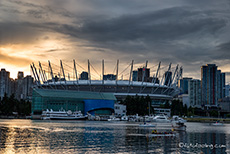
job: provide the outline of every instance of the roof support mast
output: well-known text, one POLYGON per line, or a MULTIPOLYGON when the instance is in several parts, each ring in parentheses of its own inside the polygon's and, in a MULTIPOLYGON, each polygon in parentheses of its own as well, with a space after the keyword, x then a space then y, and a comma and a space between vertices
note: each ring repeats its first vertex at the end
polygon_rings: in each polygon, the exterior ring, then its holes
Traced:
POLYGON ((118 71, 119 63, 119 59, 117 60, 117 64, 116 77, 116 84, 117 86, 118 76, 118 71))
POLYGON ((146 65, 145 66, 142 70, 142 82, 140 90, 140 94, 141 93, 143 84, 145 77, 147 67, 148 61, 146 61, 146 65))
POLYGON ((39 85, 40 83, 40 79, 35 66, 33 62, 32 65, 33 63, 33 67, 35 71, 36 76, 38 80, 39 85))
POLYGON ((75 76, 77 81, 77 85, 78 83, 77 70, 76 67, 75 58, 73 61, 74 67, 75 76))
MULTIPOLYGON (((162 76, 162 79, 160 85, 162 85, 163 81, 164 78, 166 81, 168 74, 165 76, 165 72, 164 75, 162 76), (164 76, 165 76, 165 77, 164 76)), ((169 64, 168 71, 167 72, 169 72, 171 68, 171 63, 169 64)))
POLYGON ((60 60, 60 63, 61 67, 64 80, 66 81, 65 76, 64 69, 62 64, 62 60, 60 60))
POLYGON ((133 72, 133 66, 134 60, 132 60, 131 65, 130 73, 129 80, 129 87, 130 85, 131 79, 133 72))
POLYGON ((171 86, 173 82, 177 72, 178 72, 178 69, 179 65, 177 65, 173 76, 172 81, 171 81, 169 86, 171 86))
POLYGON ((50 62, 51 61, 48 61, 50 70, 50 74, 52 79, 52 82, 54 78, 52 68, 50 62))
POLYGON ((167 89, 162 93, 164 93, 170 88, 172 83, 175 77, 176 73, 178 69, 179 64, 178 66, 177 64, 175 71, 174 70, 174 74, 171 82, 170 80, 167 85, 167 89))
POLYGON ((155 84, 158 77, 158 75, 160 68, 161 63, 160 61, 158 67, 154 81, 154 85, 155 84))
POLYGON ((133 72, 133 66, 134 60, 132 60, 131 65, 130 73, 129 80, 128 93, 130 88, 131 79, 133 72))
MULTIPOLYGON (((166 83, 166 80, 169 74, 168 72, 171 70, 171 64, 173 63, 170 63, 169 66, 167 73, 165 77, 165 79, 164 83, 166 83)), ((169 80, 169 82, 170 82, 170 81, 169 80)))
POLYGON ((39 60, 39 65, 41 72, 42 77, 41 75, 43 82, 43 84, 45 80, 46 82, 46 80, 43 69, 42 70, 42 66, 40 62, 39 60))
MULTIPOLYGON (((159 63, 155 77, 154 81, 154 83, 152 79, 153 86, 151 92, 152 94, 153 92, 154 86, 156 82, 156 81, 158 78, 158 74, 160 69, 161 63, 160 61, 159 63)), ((158 83, 159 85, 161 84, 159 83, 158 83)))
POLYGON ((34 69, 32 65, 30 65, 33 75, 35 79, 35 81, 38 85, 38 82, 34 69))
POLYGON ((182 77, 183 69, 181 65, 179 72, 177 73, 176 82, 176 86, 178 84, 178 80, 183 78, 182 77))
POLYGON ((90 67, 90 62, 88 58, 88 77, 90 85, 91 85, 91 80, 90 67))
MULTIPOLYGON (((155 93, 160 87, 161 86, 165 75, 163 75, 160 83, 159 82, 159 86, 151 93, 155 93)), ((168 72, 171 68, 171 62, 169 65, 168 72)), ((165 74, 165 73, 164 72, 164 74, 165 74)), ((166 78, 167 78, 167 77, 166 76, 166 78)))
MULTIPOLYGON (((164 74, 165 78, 164 79, 164 86, 166 83, 166 79, 168 78, 169 72, 171 69, 171 64, 173 63, 170 63, 168 68, 166 76, 165 75, 166 71, 164 74)), ((168 83, 172 81, 169 80, 166 86, 168 86, 168 83)), ((163 90, 162 88, 161 92, 161 94, 163 90)))
POLYGON ((102 85, 104 85, 104 58, 102 61, 102 85))
POLYGON ((44 78, 46 82, 47 80, 47 78, 45 70, 43 70, 44 78))
POLYGON ((43 79, 41 68, 39 68, 39 75, 43 83, 44 83, 44 77, 43 79))

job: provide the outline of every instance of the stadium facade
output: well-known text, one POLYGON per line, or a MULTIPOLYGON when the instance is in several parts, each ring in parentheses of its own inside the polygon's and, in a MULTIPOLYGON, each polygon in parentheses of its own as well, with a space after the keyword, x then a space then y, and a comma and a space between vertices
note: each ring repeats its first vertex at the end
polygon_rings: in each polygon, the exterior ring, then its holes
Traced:
MULTIPOLYGON (((173 96, 177 95, 179 93, 179 89, 177 87, 177 83, 178 79, 182 76, 182 68, 178 70, 178 64, 176 67, 174 72, 172 76, 170 76, 170 81, 164 82, 165 79, 169 80, 168 79, 167 75, 163 75, 160 83, 156 83, 161 63, 159 63, 158 68, 155 75, 152 77, 152 81, 148 82, 144 82, 145 76, 145 71, 142 71, 142 81, 131 81, 132 74, 133 70, 133 60, 130 65, 130 69, 129 80, 124 80, 118 79, 118 67, 119 61, 117 61, 117 66, 116 75, 116 79, 110 80, 91 80, 90 67, 91 65, 88 60, 88 80, 79 80, 77 76, 78 74, 76 69, 76 65, 75 60, 73 69, 76 76, 75 80, 67 80, 62 63, 60 60, 60 68, 59 77, 55 76, 52 70, 51 63, 48 64, 49 69, 48 73, 50 74, 51 78, 47 80, 46 74, 42 67, 41 63, 39 61, 39 75, 36 67, 33 63, 31 67, 36 83, 36 85, 33 91, 32 106, 32 114, 40 114, 43 110, 50 109, 57 110, 62 109, 75 111, 76 110, 81 110, 85 114, 89 113, 95 115, 95 114, 110 115, 114 110, 114 103, 124 99, 128 96, 149 96, 152 100, 152 105, 161 104, 172 100, 173 96), (61 79, 60 72, 62 72, 62 77, 61 79)), ((102 72, 102 76, 104 76, 104 61, 102 61, 103 66, 102 72)), ((169 72, 171 68, 171 63, 168 68, 167 72, 169 72)), ((146 64, 144 68, 147 68, 147 61, 146 64)))

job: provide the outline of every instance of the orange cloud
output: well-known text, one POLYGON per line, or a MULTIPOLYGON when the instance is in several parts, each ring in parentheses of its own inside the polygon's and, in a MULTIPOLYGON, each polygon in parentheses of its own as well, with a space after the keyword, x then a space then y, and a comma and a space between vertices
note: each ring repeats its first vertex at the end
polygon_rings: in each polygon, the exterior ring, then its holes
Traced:
POLYGON ((1 49, 0 52, 0 62, 3 63, 10 65, 13 65, 19 67, 23 67, 28 66, 31 62, 30 60, 25 58, 13 56, 11 56, 1 52, 1 49))

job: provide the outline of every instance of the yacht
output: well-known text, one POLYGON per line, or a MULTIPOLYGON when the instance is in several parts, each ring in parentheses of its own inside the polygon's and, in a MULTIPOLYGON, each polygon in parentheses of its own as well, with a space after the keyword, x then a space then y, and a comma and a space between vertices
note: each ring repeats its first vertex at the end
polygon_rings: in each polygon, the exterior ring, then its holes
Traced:
POLYGON ((121 121, 128 121, 128 116, 122 116, 121 119, 121 121))
POLYGON ((81 112, 82 111, 77 111, 73 112, 70 110, 69 110, 66 112, 65 110, 53 111, 52 109, 50 110, 46 109, 48 110, 42 112, 41 119, 44 120, 82 120, 86 119, 86 115, 85 117, 81 112))
POLYGON ((181 131, 185 131, 186 129, 185 121, 186 123, 187 121, 182 118, 178 116, 173 116, 172 119, 171 124, 172 122, 172 128, 175 130, 181 131))
POLYGON ((171 121, 166 117, 168 116, 162 115, 158 115, 154 117, 153 120, 155 122, 164 123, 168 123, 171 121))
POLYGON ((116 116, 109 116, 111 117, 107 120, 110 121, 120 121, 122 119, 118 118, 114 117, 116 116))

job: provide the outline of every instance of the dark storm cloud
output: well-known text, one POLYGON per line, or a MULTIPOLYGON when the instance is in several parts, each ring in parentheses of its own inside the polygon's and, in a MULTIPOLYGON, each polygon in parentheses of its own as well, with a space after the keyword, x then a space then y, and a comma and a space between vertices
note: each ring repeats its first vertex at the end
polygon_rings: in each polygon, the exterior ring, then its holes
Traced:
POLYGON ((211 38, 219 32, 219 30, 226 26, 227 22, 226 20, 212 16, 209 16, 203 12, 190 7, 175 7, 172 8, 138 14, 125 15, 115 18, 103 20, 103 19, 94 20, 83 23, 79 26, 67 25, 69 24, 54 26, 57 31, 72 36, 72 37, 88 41, 89 46, 91 47, 108 49, 125 54, 132 54, 133 57, 138 58, 135 54, 140 55, 145 55, 150 58, 156 58, 156 54, 159 56, 158 59, 168 62, 183 62, 187 63, 191 61, 191 56, 195 62, 201 60, 206 61, 210 61, 210 58, 202 59, 214 51, 208 49, 211 47, 203 45, 202 39, 211 38), (186 43, 191 42, 193 43, 186 43))
POLYGON ((228 43, 223 43, 217 46, 217 48, 221 51, 229 52, 230 54, 230 42, 226 42, 228 43))
POLYGON ((38 29, 35 29, 39 27, 33 26, 35 24, 25 23, 5 23, 1 23, 0 21, 0 45, 9 44, 19 44, 21 43, 26 44, 36 42, 38 37, 40 36, 41 32, 40 33, 38 29))
POLYGON ((209 17, 202 17, 203 12, 197 11, 193 11, 192 8, 177 8, 172 8, 163 10, 140 14, 130 15, 125 15, 118 18, 111 19, 107 20, 101 20, 94 22, 90 22, 82 23, 82 27, 76 27, 68 25, 63 25, 61 31, 75 37, 92 41, 97 42, 103 42, 136 41, 140 40, 149 42, 152 41, 168 41, 178 39, 186 35, 194 35, 198 32, 205 34, 206 33, 215 33, 221 28, 226 25, 226 21, 222 19, 209 17))

